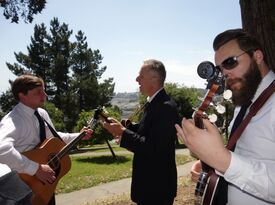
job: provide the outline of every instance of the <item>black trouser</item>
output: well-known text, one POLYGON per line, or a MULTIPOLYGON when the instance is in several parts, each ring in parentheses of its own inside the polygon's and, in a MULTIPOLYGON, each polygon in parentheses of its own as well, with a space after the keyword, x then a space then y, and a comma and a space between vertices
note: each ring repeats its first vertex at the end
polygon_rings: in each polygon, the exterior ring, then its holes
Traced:
POLYGON ((173 205, 174 199, 175 198, 170 198, 172 199, 155 199, 153 200, 151 199, 136 203, 138 204, 136 205, 173 205))
POLYGON ((18 205, 16 204, 25 205, 31 205, 31 201, 32 193, 31 189, 20 179, 16 172, 11 172, 1 177, 0 178, 0 185, 1 183, 0 190, 0 204, 3 205, 18 205))
POLYGON ((49 202, 48 201, 48 205, 55 205, 56 204, 55 199, 55 194, 53 194, 53 195, 49 202))

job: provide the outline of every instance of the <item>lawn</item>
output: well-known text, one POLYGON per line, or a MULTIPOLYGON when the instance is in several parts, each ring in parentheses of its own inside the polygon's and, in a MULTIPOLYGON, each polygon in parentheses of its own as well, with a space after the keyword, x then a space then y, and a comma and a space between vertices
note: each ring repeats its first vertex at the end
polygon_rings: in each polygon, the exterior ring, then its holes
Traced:
MULTIPOLYGON (((118 180, 124 178, 131 177, 131 173, 132 161, 133 155, 128 152, 118 152, 126 150, 118 147, 114 147, 114 151, 117 158, 115 160, 107 146, 98 146, 91 149, 81 149, 82 151, 85 150, 85 153, 79 154, 74 154, 70 155, 72 163, 71 170, 60 180, 56 189, 56 193, 66 193, 98 185, 102 183, 105 183, 118 180)), ((189 156, 183 155, 177 155, 176 159, 177 165, 183 164, 192 160, 193 158, 189 156)))

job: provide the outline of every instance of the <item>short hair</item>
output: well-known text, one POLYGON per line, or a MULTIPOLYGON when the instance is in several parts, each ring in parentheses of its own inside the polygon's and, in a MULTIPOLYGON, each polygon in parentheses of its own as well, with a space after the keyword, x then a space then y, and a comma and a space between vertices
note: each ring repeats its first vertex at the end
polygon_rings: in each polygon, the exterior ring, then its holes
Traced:
POLYGON ((162 84, 163 85, 166 78, 166 72, 164 64, 161 61, 153 59, 148 59, 150 60, 145 60, 144 62, 144 66, 148 66, 149 69, 154 72, 157 73, 160 78, 160 81, 162 84))
POLYGON ((253 55, 253 51, 258 50, 258 49, 262 51, 263 51, 262 47, 259 41, 251 34, 242 29, 229 29, 231 30, 227 30, 221 33, 216 36, 213 42, 213 47, 214 51, 216 51, 222 46, 228 42, 235 39, 241 49, 246 52, 251 56, 253 55))
POLYGON ((42 78, 36 76, 31 74, 24 74, 16 78, 12 84, 12 92, 15 99, 19 101, 19 93, 22 93, 26 95, 28 92, 28 91, 40 86, 43 86, 44 83, 42 78))

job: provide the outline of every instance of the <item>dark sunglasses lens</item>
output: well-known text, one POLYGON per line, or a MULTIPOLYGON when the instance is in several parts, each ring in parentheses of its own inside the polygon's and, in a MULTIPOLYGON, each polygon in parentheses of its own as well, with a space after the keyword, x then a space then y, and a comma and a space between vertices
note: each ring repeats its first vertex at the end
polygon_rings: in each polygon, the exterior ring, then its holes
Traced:
POLYGON ((236 57, 231 57, 227 58, 227 59, 223 61, 222 65, 224 68, 229 70, 234 68, 238 65, 238 61, 237 61, 236 57))

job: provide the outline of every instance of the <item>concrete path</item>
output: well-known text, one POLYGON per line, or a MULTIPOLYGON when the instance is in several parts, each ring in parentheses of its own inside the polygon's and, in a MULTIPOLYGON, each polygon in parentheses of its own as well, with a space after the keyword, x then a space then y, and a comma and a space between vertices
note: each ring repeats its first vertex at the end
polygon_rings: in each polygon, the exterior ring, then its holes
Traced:
MULTIPOLYGON (((120 195, 127 194, 129 195, 130 191, 131 178, 127 178, 121 180, 112 182, 81 190, 69 193, 61 194, 56 195, 56 204, 59 205, 83 205, 87 204, 87 202, 91 203, 106 198, 108 198, 120 195)), ((178 166, 177 169, 178 173, 178 177, 189 175, 191 167, 194 162, 190 162, 183 165, 178 166)), ((181 149, 176 151, 179 154, 189 154, 189 151, 186 149, 181 149)))

